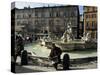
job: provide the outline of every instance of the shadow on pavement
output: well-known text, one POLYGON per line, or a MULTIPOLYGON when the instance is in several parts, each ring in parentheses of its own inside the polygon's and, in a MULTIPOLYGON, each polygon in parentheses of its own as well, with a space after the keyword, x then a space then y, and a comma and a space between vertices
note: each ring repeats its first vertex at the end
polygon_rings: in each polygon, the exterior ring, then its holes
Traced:
POLYGON ((57 69, 57 71, 65 71, 76 70, 83 70, 83 68, 70 68, 69 70, 57 69))
POLYGON ((38 70, 37 70, 26 68, 22 66, 18 67, 20 66, 16 66, 15 72, 18 73, 27 73, 40 72, 44 72, 46 71, 38 70))

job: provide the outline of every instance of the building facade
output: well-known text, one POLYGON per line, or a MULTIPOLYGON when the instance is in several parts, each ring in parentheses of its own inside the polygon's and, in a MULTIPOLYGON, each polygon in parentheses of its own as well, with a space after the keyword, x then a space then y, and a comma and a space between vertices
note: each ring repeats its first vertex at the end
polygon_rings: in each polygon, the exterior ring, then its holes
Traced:
POLYGON ((86 32, 90 32, 91 34, 91 38, 97 39, 97 7, 91 6, 84 6, 83 10, 84 8, 84 30, 85 34, 86 32))
POLYGON ((30 8, 30 7, 22 9, 16 9, 15 12, 15 30, 16 32, 21 31, 25 33, 25 32, 28 33, 32 33, 32 34, 34 33, 36 35, 40 34, 44 33, 43 34, 47 33, 48 34, 58 36, 56 37, 61 37, 66 29, 68 22, 71 22, 72 31, 74 36, 74 38, 78 38, 79 36, 79 30, 78 32, 79 24, 79 11, 78 6, 71 6, 67 5, 69 6, 60 6, 44 7, 30 8))

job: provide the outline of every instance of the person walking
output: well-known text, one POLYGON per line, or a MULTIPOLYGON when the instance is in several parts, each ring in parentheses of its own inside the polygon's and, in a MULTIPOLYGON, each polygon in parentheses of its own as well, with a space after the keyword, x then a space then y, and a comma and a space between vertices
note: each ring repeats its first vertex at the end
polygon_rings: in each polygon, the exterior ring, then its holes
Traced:
POLYGON ((15 57, 15 63, 18 55, 19 56, 21 57, 21 53, 24 49, 24 42, 23 38, 21 34, 19 34, 18 36, 17 34, 16 40, 17 48, 16 46, 15 57))

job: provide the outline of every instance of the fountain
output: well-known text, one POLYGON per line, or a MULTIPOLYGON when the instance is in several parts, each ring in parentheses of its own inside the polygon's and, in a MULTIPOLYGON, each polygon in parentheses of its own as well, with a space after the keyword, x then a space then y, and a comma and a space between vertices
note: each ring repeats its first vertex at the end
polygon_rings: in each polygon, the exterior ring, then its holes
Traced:
POLYGON ((92 38, 91 40, 91 34, 92 33, 88 32, 85 34, 84 35, 81 39, 74 39, 73 33, 72 30, 71 23, 70 21, 67 25, 67 27, 64 33, 63 34, 62 38, 61 36, 61 41, 59 41, 53 42, 58 46, 61 48, 61 49, 66 51, 67 49, 67 51, 70 50, 76 50, 90 48, 97 48, 97 43, 96 43, 92 41, 91 42, 92 38), (90 46, 90 44, 91 44, 91 45, 90 46))
POLYGON ((86 32, 88 33, 84 33, 83 37, 80 39, 85 42, 85 48, 97 48, 97 41, 94 41, 93 37, 92 39, 91 36, 91 32, 86 32))
POLYGON ((92 48, 97 48, 97 43, 93 42, 91 38, 91 33, 90 32, 84 33, 84 36, 80 39, 75 39, 73 35, 72 29, 71 22, 67 22, 69 23, 67 24, 65 32, 64 32, 62 37, 60 39, 56 40, 51 39, 50 41, 43 41, 45 42, 45 46, 49 48, 50 46, 51 48, 51 44, 54 43, 64 51, 77 50, 79 50, 89 48, 94 49, 92 48))

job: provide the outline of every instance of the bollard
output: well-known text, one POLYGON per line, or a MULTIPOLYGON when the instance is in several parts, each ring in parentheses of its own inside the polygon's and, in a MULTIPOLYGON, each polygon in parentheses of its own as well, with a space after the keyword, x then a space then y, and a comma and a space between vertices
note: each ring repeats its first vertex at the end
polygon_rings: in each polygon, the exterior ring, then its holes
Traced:
POLYGON ((28 65, 28 55, 26 50, 25 49, 22 53, 21 58, 21 65, 28 65))
POLYGON ((70 58, 68 54, 64 54, 63 59, 63 70, 69 70, 70 62, 70 58))

